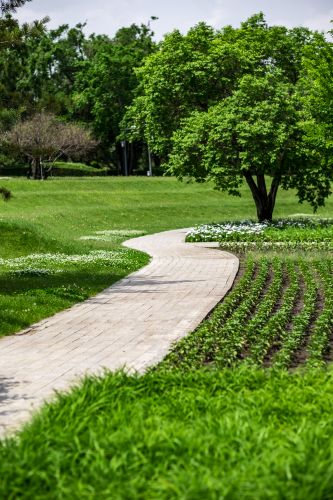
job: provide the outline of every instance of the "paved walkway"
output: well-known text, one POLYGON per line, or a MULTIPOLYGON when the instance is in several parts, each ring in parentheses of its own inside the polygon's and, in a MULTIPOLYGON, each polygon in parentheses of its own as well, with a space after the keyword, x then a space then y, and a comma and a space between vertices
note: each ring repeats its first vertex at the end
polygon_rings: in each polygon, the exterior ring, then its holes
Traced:
POLYGON ((132 370, 144 371, 147 367, 161 360, 168 351, 171 343, 181 338, 196 327, 222 298, 232 285, 238 269, 238 259, 230 254, 218 250, 211 244, 184 244, 185 230, 176 230, 138 238, 126 242, 126 246, 144 251, 153 257, 150 264, 88 300, 38 323, 20 333, 0 340, 0 436, 29 419, 32 410, 38 408, 44 400, 50 399, 56 390, 66 390, 85 373, 98 373, 104 368, 112 370, 122 367, 132 370))

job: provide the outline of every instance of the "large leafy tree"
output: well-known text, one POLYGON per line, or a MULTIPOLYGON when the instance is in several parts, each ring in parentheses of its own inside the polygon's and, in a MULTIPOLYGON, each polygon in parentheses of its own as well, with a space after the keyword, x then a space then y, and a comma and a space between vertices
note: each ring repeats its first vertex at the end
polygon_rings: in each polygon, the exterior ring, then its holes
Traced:
POLYGON ((299 99, 293 87, 283 79, 280 72, 272 72, 262 76, 246 75, 240 80, 237 90, 230 96, 203 113, 196 111, 183 121, 182 126, 173 134, 173 148, 169 160, 169 170, 180 178, 190 176, 200 181, 213 179, 217 188, 233 195, 239 195, 239 187, 245 181, 249 187, 256 205, 258 221, 271 220, 279 186, 296 188, 300 201, 308 200, 316 209, 330 192, 329 171, 322 170, 319 176, 320 155, 310 149, 305 139, 299 108, 299 99), (266 182, 267 176, 271 178, 269 188, 266 182))
POLYGON ((141 93, 128 110, 126 120, 136 124, 132 137, 143 135, 153 151, 163 157, 171 172, 181 178, 189 176, 201 182, 210 179, 214 180, 217 188, 237 196, 241 183, 246 182, 251 190, 259 219, 271 219, 279 186, 296 188, 300 201, 307 200, 316 208, 323 203, 329 192, 329 180, 330 172, 326 164, 320 162, 319 156, 306 140, 304 103, 300 97, 299 81, 303 71, 302 66, 304 50, 310 46, 315 53, 319 45, 326 44, 324 36, 302 28, 289 30, 283 27, 269 27, 261 13, 249 19, 237 29, 227 27, 218 32, 201 23, 183 36, 177 31, 167 36, 156 53, 152 55, 138 71, 141 87, 141 93), (272 177, 271 186, 266 185, 267 176, 272 177))

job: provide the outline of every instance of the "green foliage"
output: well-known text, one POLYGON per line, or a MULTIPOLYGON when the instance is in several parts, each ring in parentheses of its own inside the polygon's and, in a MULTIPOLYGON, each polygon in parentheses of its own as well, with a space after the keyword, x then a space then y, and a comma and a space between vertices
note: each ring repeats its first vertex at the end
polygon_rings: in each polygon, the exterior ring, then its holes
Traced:
MULTIPOLYGON (((217 188, 226 191, 230 194, 239 194, 239 187, 245 178, 267 174, 277 179, 283 179, 283 187, 287 189, 293 182, 293 177, 298 179, 294 184, 308 182, 308 177, 312 174, 313 164, 316 157, 310 156, 306 145, 300 140, 301 132, 297 114, 298 103, 294 96, 292 86, 284 81, 279 71, 262 76, 245 75, 240 81, 238 89, 229 97, 209 109, 206 113, 196 112, 182 122, 182 127, 173 135, 173 148, 169 158, 169 171, 180 178, 191 176, 200 181, 213 179, 217 188)), ((319 184, 318 191, 319 197, 329 181, 322 186, 322 177, 317 180, 319 184)), ((320 201, 315 195, 313 202, 316 207, 320 201)))
POLYGON ((284 189, 296 188, 300 202, 307 201, 316 209, 323 204, 329 194, 332 171, 329 164, 322 159, 322 148, 314 148, 308 137, 305 126, 307 111, 304 101, 309 102, 299 83, 303 77, 302 61, 304 50, 314 55, 320 46, 330 50, 324 36, 302 28, 269 27, 261 13, 249 19, 238 30, 228 27, 218 32, 202 23, 183 35, 176 31, 166 37, 155 54, 147 58, 144 65, 138 70, 141 92, 127 113, 127 122, 135 123, 133 138, 143 135, 153 151, 165 159, 170 172, 181 178, 191 177, 200 182, 213 179, 217 189, 224 190, 233 195, 239 195, 239 186, 246 180, 256 205, 258 220, 272 219, 277 190, 281 184, 284 189), (270 189, 266 188, 265 175, 273 177, 270 189))
POLYGON ((323 286, 323 303, 322 308, 315 325, 309 344, 309 357, 307 361, 309 367, 314 367, 323 366, 324 363, 323 358, 329 347, 329 342, 333 324, 333 291, 332 268, 332 262, 322 261, 317 263, 317 270, 321 278, 323 286))
POLYGON ((108 172, 108 168, 96 168, 82 163, 64 162, 55 162, 52 166, 51 175, 56 176, 105 176, 108 172))
POLYGON ((166 373, 156 372, 141 376, 129 376, 122 373, 107 374, 102 378, 89 378, 67 395, 59 395, 56 402, 45 407, 23 431, 19 437, 0 444, 0 496, 4 498, 153 498, 160 499, 227 498, 287 500, 323 500, 332 497, 332 406, 331 401, 332 371, 289 375, 280 371, 275 373, 247 368, 246 370, 194 371, 185 375, 178 371, 166 373))
MULTIPOLYGON (((303 124, 307 137, 308 141, 312 148, 320 151, 321 157, 321 169, 325 168, 331 173, 333 165, 333 89, 333 51, 332 36, 333 32, 331 31, 331 41, 327 42, 319 41, 316 48, 309 46, 304 52, 302 77, 299 84, 300 90, 304 96, 304 103, 307 113, 303 124)), ((318 175, 319 171, 315 170, 314 175, 318 175)))
MULTIPOLYGON (((30 63, 31 53, 41 42, 45 36, 47 19, 35 22, 30 25, 26 24, 21 25, 8 14, 0 19, 0 96, 0 116, 2 120, 1 129, 5 128, 11 125, 13 120, 10 115, 16 117, 35 106, 37 96, 35 90, 36 84, 30 80, 28 88, 22 85, 30 71, 30 63)), ((46 76, 35 68, 35 81, 39 78, 43 79, 46 76)))
MULTIPOLYGON (((118 138, 120 131, 119 125, 124 115, 126 107, 132 102, 138 82, 134 69, 142 64, 144 57, 154 51, 155 45, 152 39, 153 33, 148 26, 132 24, 129 28, 121 28, 112 39, 105 36, 93 36, 86 42, 85 49, 87 56, 79 65, 79 71, 75 80, 73 99, 75 112, 80 118, 91 122, 96 135, 102 142, 101 146, 108 149, 115 162, 123 162, 123 155, 118 138)), ((133 155, 129 158, 132 170, 136 164, 133 155)))
POLYGON ((255 243, 253 247, 257 252, 248 257, 244 274, 237 284, 218 307, 214 311, 208 320, 202 323, 195 332, 181 340, 161 364, 162 369, 180 368, 186 371, 208 364, 213 367, 220 368, 239 365, 244 362, 248 366, 272 366, 277 369, 294 367, 305 362, 309 367, 324 366, 331 356, 331 335, 333 323, 332 294, 330 289, 333 263, 331 255, 321 244, 325 241, 332 243, 333 220, 298 219, 287 219, 263 224, 245 222, 228 223, 217 225, 206 225, 190 231, 188 239, 192 241, 220 241, 221 248, 225 250, 237 251, 242 243, 247 251, 246 242, 255 243), (293 241, 311 243, 311 247, 296 247, 289 258, 281 254, 281 242, 293 243, 293 241), (264 246, 265 242, 271 243, 269 248, 264 246), (265 248, 265 257, 259 252, 265 248))
POLYGON ((73 88, 80 61, 84 59, 84 50, 85 36, 83 32, 84 25, 78 24, 72 28, 67 25, 63 25, 56 29, 50 31, 45 27, 39 37, 28 37, 25 44, 27 55, 25 72, 17 81, 17 88, 32 98, 38 110, 46 110, 59 115, 69 116, 72 108, 72 96, 73 88))
POLYGON ((167 35, 159 47, 158 51, 146 59, 143 66, 137 72, 140 79, 140 86, 142 93, 133 104, 129 112, 132 120, 137 119, 139 128, 144 127, 143 132, 152 149, 164 156, 168 155, 172 146, 171 140, 173 132, 181 126, 181 121, 195 110, 204 111, 231 95, 238 86, 238 82, 245 74, 262 75, 275 69, 281 71, 283 79, 291 84, 295 84, 299 77, 302 64, 302 51, 305 46, 314 44, 315 34, 304 28, 287 29, 279 26, 268 27, 261 13, 251 18, 238 29, 227 27, 218 32, 201 22, 184 36, 177 31, 167 35))

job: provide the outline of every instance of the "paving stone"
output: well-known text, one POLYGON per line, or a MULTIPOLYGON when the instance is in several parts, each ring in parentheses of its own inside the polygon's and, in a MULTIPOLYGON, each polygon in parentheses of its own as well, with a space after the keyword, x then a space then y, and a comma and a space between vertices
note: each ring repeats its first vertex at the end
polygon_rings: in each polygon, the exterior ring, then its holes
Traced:
POLYGON ((57 390, 68 390, 86 374, 102 374, 104 369, 114 370, 124 367, 130 372, 144 372, 147 368, 163 359, 171 344, 187 334, 197 326, 224 296, 230 288, 238 270, 239 262, 235 256, 217 249, 216 244, 202 243, 184 244, 186 230, 175 230, 142 237, 126 241, 125 246, 146 252, 152 256, 151 262, 144 268, 119 281, 96 296, 31 326, 15 335, 0 339, 0 437, 19 428, 45 401, 51 400, 57 390))

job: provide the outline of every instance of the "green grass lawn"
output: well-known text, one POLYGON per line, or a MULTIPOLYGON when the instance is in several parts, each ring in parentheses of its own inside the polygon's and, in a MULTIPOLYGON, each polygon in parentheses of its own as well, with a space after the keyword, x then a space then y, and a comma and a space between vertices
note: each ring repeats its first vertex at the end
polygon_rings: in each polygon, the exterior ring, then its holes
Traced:
MULTIPOLYGON (((12 201, 0 204, 0 258, 8 260, 0 268, 0 335, 12 333, 96 293, 147 262, 147 257, 135 251, 120 249, 120 242, 136 234, 151 233, 169 229, 192 226, 200 223, 254 217, 255 211, 249 192, 245 188, 243 198, 233 198, 213 190, 211 185, 181 183, 172 178, 79 178, 53 179, 45 181, 29 181, 25 179, 4 179, 0 183, 13 192, 12 201), (82 256, 82 261, 59 263, 43 262, 43 253, 74 255, 82 256), (83 256, 90 253, 104 250, 112 253, 99 258, 87 260, 83 256), (12 262, 16 257, 33 256, 28 261, 12 262)), ((302 212, 311 213, 309 207, 299 205, 291 192, 281 192, 276 214, 282 216, 302 212)), ((328 216, 333 205, 330 199, 326 207, 320 211, 320 216, 328 216)))
MULTIPOLYGON (((261 248, 252 254, 242 277, 233 291, 207 322, 175 348, 163 363, 143 376, 127 376, 121 373, 88 379, 68 395, 59 395, 55 402, 45 406, 18 435, 0 443, 0 499, 53 499, 273 499, 326 500, 333 497, 333 401, 333 371, 321 363, 330 329, 330 315, 332 255, 327 249, 312 249, 311 255, 297 246, 263 253, 261 248), (245 337, 254 332, 254 325, 270 334, 267 324, 282 307, 286 294, 300 306, 281 315, 297 344, 286 343, 279 365, 264 369, 252 353, 262 356, 262 350, 256 350, 258 338, 249 346, 245 337), (287 371, 293 347, 302 348, 305 318, 313 331, 320 314, 314 315, 313 306, 324 316, 308 370, 287 371), (302 272, 302 296, 297 298, 292 284, 297 270, 302 272), (314 299, 314 293, 321 294, 321 305, 314 299), (300 315, 296 330, 292 321, 300 315), (302 317, 304 303, 309 305, 302 317), (273 298, 280 307, 274 308, 273 298)), ((14 200, 0 206, 1 259, 0 288, 0 314, 2 333, 8 333, 94 293, 147 262, 147 256, 120 247, 121 241, 133 235, 226 220, 256 218, 250 194, 245 189, 243 199, 231 198, 214 191, 209 185, 182 184, 171 178, 95 178, 91 179, 59 179, 43 182, 12 179, 1 183, 13 191, 14 200)), ((292 193, 281 192, 277 202, 276 217, 312 213, 308 206, 299 206, 292 193)), ((318 215, 322 217, 332 217, 332 197, 318 215)), ((239 249, 239 239, 231 239, 229 249, 239 249)), ((268 242, 275 243, 274 231, 268 230, 268 242)))
MULTIPOLYGON (((1 180, 0 184, 13 191, 13 200, 9 203, 0 205, 0 221, 14 221, 32 226, 47 238, 55 238, 56 244, 77 248, 78 243, 76 239, 83 235, 90 234, 94 231, 110 229, 140 229, 150 233, 204 223, 229 219, 244 219, 255 218, 254 205, 248 189, 244 187, 242 199, 231 197, 213 190, 212 185, 180 183, 173 178, 119 178, 108 177, 104 178, 79 178, 55 179, 39 182, 22 179, 1 180)), ((301 213, 312 214, 311 208, 307 205, 300 205, 292 192, 279 191, 274 217, 283 217, 301 213)), ((325 207, 317 212, 322 217, 330 217, 333 212, 333 200, 331 197, 325 207)))

